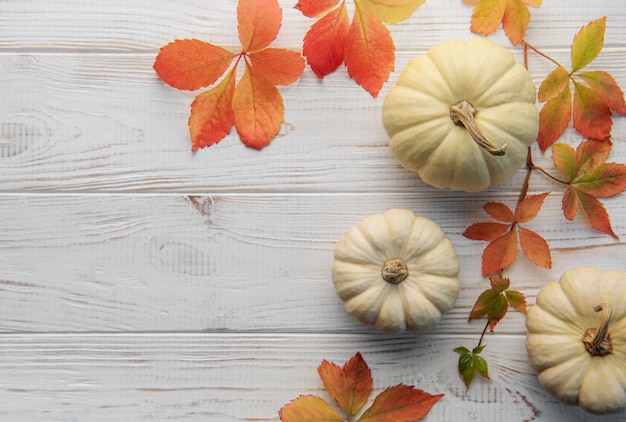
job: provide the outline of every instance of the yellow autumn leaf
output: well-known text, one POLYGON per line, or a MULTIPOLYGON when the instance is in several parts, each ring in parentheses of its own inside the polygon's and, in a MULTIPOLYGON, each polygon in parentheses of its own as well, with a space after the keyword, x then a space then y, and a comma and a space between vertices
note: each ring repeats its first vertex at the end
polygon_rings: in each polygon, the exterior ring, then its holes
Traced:
POLYGON ((409 18, 419 7, 425 3, 425 0, 361 0, 360 3, 365 10, 376 18, 376 19, 386 23, 394 24, 409 18))

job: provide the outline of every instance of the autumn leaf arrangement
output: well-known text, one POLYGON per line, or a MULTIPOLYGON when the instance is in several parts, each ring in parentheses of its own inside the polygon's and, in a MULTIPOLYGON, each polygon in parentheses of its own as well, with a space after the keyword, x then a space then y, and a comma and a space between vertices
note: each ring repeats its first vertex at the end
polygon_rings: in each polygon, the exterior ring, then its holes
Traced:
MULTIPOLYGON (((504 270, 518 258, 518 249, 537 266, 548 269, 553 265, 549 246, 544 237, 524 226, 538 215, 546 197, 552 193, 528 194, 531 174, 541 173, 563 188, 562 205, 564 217, 572 221, 580 210, 594 229, 617 239, 601 199, 620 194, 626 188, 626 165, 607 162, 612 147, 611 134, 613 114, 626 114, 623 92, 609 72, 587 69, 602 50, 607 18, 596 19, 585 26, 574 36, 571 51, 571 67, 566 67, 526 41, 525 36, 530 20, 530 7, 539 9, 542 0, 462 0, 474 6, 470 28, 476 34, 488 36, 501 26, 512 44, 523 47, 525 60, 533 52, 556 66, 539 85, 538 99, 541 104, 538 146, 544 154, 551 148, 556 175, 534 164, 529 148, 527 160, 528 171, 515 207, 494 201, 484 204, 483 209, 492 220, 473 224, 465 230, 464 237, 487 243, 482 256, 482 275, 489 278, 491 287, 478 296, 468 320, 487 318, 483 332, 475 348, 457 347, 459 373, 468 389, 477 374, 489 379, 487 362, 481 354, 485 348, 484 338, 488 329, 493 332, 510 307, 526 313, 525 294, 512 289, 504 270), (571 123, 584 139, 576 146, 556 142, 571 123)), ((374 98, 394 69, 395 47, 387 26, 408 19, 425 0, 351 0, 352 18, 345 0, 300 0, 294 5, 303 15, 314 20, 303 41, 302 53, 271 46, 277 37, 282 23, 282 10, 277 0, 239 0, 237 8, 238 35, 241 47, 237 52, 197 39, 178 39, 160 48, 153 68, 165 83, 177 89, 193 91, 210 87, 197 95, 191 104, 189 126, 192 150, 216 145, 235 128, 242 143, 251 148, 262 149, 277 135, 284 118, 284 104, 278 86, 290 85, 299 79, 307 63, 318 78, 323 78, 344 64, 350 77, 374 98)), ((324 361, 318 371, 327 390, 351 422, 362 409, 372 391, 370 371, 358 353, 342 368, 324 361)), ((401 385, 383 391, 358 420, 402 420, 422 417, 439 398, 401 385), (416 402, 417 413, 404 412, 394 419, 376 418, 391 404, 410 409, 416 402)), ((317 396, 301 396, 281 410, 281 420, 343 420, 331 406, 317 396)))

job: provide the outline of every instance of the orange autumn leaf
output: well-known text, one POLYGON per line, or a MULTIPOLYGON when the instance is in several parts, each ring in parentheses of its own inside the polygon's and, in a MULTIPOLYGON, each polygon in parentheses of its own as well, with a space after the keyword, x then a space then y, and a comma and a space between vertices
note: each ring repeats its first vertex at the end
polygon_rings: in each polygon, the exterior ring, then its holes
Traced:
POLYGON ((588 71, 577 74, 579 77, 584 80, 606 106, 617 113, 622 114, 626 114, 626 105, 623 92, 613 77, 608 72, 602 71, 588 71))
POLYGON ((547 102, 540 111, 540 121, 538 137, 538 145, 543 152, 558 139, 568 126, 571 119, 572 111, 572 96, 568 86, 566 85, 562 92, 547 102))
POLYGON ((495 202, 486 203, 483 207, 486 212, 500 223, 486 222, 473 224, 464 231, 463 236, 475 240, 481 240, 490 242, 482 253, 482 270, 483 276, 495 273, 509 266, 516 259, 518 247, 518 240, 526 257, 538 266, 546 268, 551 268, 551 254, 547 243, 541 236, 521 226, 520 223, 525 223, 535 218, 541 208, 548 193, 528 196, 520 201, 514 212, 504 204, 495 202))
POLYGON ((372 382, 371 371, 363 359, 361 354, 359 352, 341 367, 333 363, 324 360, 318 369, 319 374, 325 387, 330 394, 342 410, 350 417, 356 415, 365 404, 372 391, 372 382))
POLYGON ((562 94, 565 90, 569 88, 569 73, 563 66, 559 66, 551 72, 541 84, 538 91, 538 100, 541 102, 549 101, 562 94))
POLYGON ((477 2, 465 2, 469 4, 476 4, 473 11, 471 20, 470 29, 473 32, 482 35, 488 35, 494 32, 501 24, 507 36, 512 43, 517 44, 523 41, 530 19, 530 13, 527 6, 536 7, 541 7, 541 0, 481 0, 477 2))
POLYGON ((553 159, 555 166, 567 179, 568 188, 564 192, 562 203, 563 214, 568 220, 572 220, 577 213, 577 209, 581 209, 593 228, 617 238, 611 226, 609 216, 605 208, 597 198, 611 197, 623 192, 626 187, 626 165, 615 163, 605 163, 613 144, 608 141, 589 140, 582 143, 574 150, 571 146, 564 144, 554 144, 553 149, 553 159))
POLYGON ((239 53, 233 53, 221 47, 199 40, 176 40, 163 47, 155 59, 154 70, 163 81, 175 88, 193 90, 215 84, 226 73, 222 80, 212 88, 199 94, 191 104, 191 114, 188 122, 193 150, 216 144, 228 134, 234 124, 243 143, 247 146, 258 149, 265 148, 277 134, 284 119, 284 107, 282 97, 275 85, 287 85, 296 81, 304 71, 305 63, 300 53, 284 49, 269 47, 278 35, 282 19, 282 10, 277 0, 239 0, 237 8, 238 31, 242 48, 239 53), (240 80, 236 82, 236 69, 243 61, 245 68, 240 80))
POLYGON ((334 409, 323 399, 313 395, 307 395, 298 397, 282 408, 279 412, 280 421, 287 422, 319 421, 330 422, 343 422, 343 419, 335 409, 334 409))
POLYGON ((423 391, 410 386, 400 384, 395 386, 387 388, 377 396, 371 407, 365 411, 363 415, 359 418, 359 422, 384 422, 411 421, 421 419, 429 412, 432 407, 444 394, 431 395, 423 391))
POLYGON ((425 0, 359 0, 354 2, 354 15, 351 22, 348 14, 345 0, 299 0, 295 7, 306 16, 318 19, 306 33, 303 46, 303 54, 314 73, 321 79, 334 71, 343 63, 347 66, 349 76, 375 98, 394 68, 395 56, 395 46, 388 29, 383 23, 396 23, 406 19, 423 4, 425 0))

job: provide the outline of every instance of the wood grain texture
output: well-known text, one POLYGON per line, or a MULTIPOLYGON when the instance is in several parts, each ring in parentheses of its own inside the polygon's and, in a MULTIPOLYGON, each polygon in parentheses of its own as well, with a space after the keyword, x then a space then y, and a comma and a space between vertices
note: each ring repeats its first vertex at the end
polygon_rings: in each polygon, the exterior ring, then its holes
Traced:
MULTIPOLYGON (((448 39, 470 39, 469 22, 472 8, 457 0, 430 0, 409 20, 389 27, 396 45, 396 68, 376 100, 355 84, 343 68, 321 81, 308 68, 297 83, 280 89, 286 104, 285 121, 277 138, 262 152, 245 148, 234 132, 216 146, 191 153, 187 124, 189 105, 196 93, 178 91, 163 84, 151 68, 159 47, 176 38, 196 37, 237 50, 236 0, 118 0, 114 2, 8 0, 0 2, 0 277, 0 421, 139 421, 143 420, 276 421, 278 409, 301 394, 317 394, 328 399, 315 370, 324 358, 341 364, 359 350, 372 368, 376 392, 391 384, 406 383, 446 396, 424 421, 597 421, 577 408, 560 405, 541 389, 525 355, 523 315, 512 311, 486 339, 492 382, 478 380, 467 393, 456 373, 454 347, 476 345, 484 321, 467 323, 467 315, 478 294, 489 286, 479 273, 484 242, 471 241, 461 235, 470 223, 489 220, 481 205, 490 200, 515 205, 526 171, 522 168, 511 181, 475 195, 434 189, 395 163, 380 119, 382 100, 411 58, 448 39), (358 324, 345 313, 329 279, 334 247, 346 230, 366 216, 395 207, 408 208, 439 223, 455 245, 461 261, 461 289, 456 305, 433 332, 390 336, 358 324)), ((533 304, 540 288, 567 269, 585 265, 624 269, 626 249, 622 243, 590 229, 582 215, 568 223, 561 214, 561 186, 536 173, 531 180, 531 193, 552 192, 537 219, 526 225, 544 236, 552 246, 553 269, 541 270, 521 256, 506 273, 533 304)), ((573 35, 588 21, 608 15, 605 47, 591 68, 610 71, 622 87, 626 87, 626 10, 622 0, 545 1, 533 14, 527 40, 567 66, 573 35)), ((301 51, 302 39, 313 21, 293 8, 297 0, 280 0, 285 18, 275 45, 301 51)), ((618 237, 626 237, 625 195, 604 200, 618 237)), ((626 163, 626 118, 614 117, 612 161, 626 163)), ((529 52, 529 71, 537 85, 554 68, 552 63, 529 52)), ((509 49, 522 62, 523 49, 510 44, 500 29, 489 38, 509 49)), ((550 155, 533 148, 534 162, 553 172, 550 155)), ((570 127, 560 141, 576 145, 582 140, 570 127)), ((624 417, 600 418, 612 422, 624 417)))

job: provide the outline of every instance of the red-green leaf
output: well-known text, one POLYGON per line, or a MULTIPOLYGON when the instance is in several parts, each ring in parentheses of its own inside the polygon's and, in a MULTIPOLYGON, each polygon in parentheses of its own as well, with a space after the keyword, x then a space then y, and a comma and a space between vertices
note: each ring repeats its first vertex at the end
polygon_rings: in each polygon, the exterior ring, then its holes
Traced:
POLYGON ((386 26, 376 19, 359 5, 361 4, 356 2, 356 8, 353 20, 348 33, 345 52, 345 62, 349 76, 353 79, 374 97, 377 97, 380 90, 394 68, 395 56, 395 47, 389 31, 386 26))
POLYGON ((239 37, 244 52, 253 52, 267 47, 274 41, 278 34, 281 25, 282 17, 282 9, 277 0, 238 0, 237 12, 239 37))
POLYGON ((490 202, 483 205, 483 209, 493 218, 498 221, 506 223, 512 223, 516 220, 514 214, 509 207, 504 204, 497 202, 490 202))
POLYGON ((505 293, 506 298, 510 306, 511 306, 518 311, 524 314, 527 314, 526 298, 523 293, 517 291, 507 290, 505 293))
POLYGON ((566 144, 559 144, 553 144, 553 160, 557 169, 570 180, 573 180, 578 173, 579 169, 576 157, 576 151, 570 146, 566 144))
POLYGON ((569 78, 570 76, 567 70, 563 67, 559 66, 552 71, 541 84, 538 93, 538 101, 543 102, 551 100, 562 94, 565 89, 569 89, 569 78))
POLYGON ((622 90, 611 74, 607 72, 597 70, 599 71, 590 71, 577 74, 580 77, 587 83, 605 105, 617 113, 622 114, 626 114, 626 103, 624 99, 624 94, 622 90))
POLYGON ((246 69, 242 78, 236 86, 232 101, 234 114, 235 126, 242 142, 249 147, 260 149, 266 146, 277 134, 284 119, 284 107, 282 97, 276 86, 256 74, 250 65, 246 64, 246 69))
POLYGON ((609 137, 611 132, 612 122, 611 112, 608 106, 604 104, 595 92, 590 88, 579 83, 575 83, 575 88, 573 112, 573 118, 574 128, 583 135, 590 138, 601 140, 609 137))
POLYGON ((318 369, 318 372, 326 388, 330 394, 344 412, 351 417, 355 415, 365 404, 372 390, 372 379, 370 370, 359 352, 341 368, 335 364, 324 360, 318 369))
POLYGON ((576 149, 576 166, 577 170, 575 174, 576 177, 570 178, 570 181, 573 181, 580 176, 592 170, 606 161, 612 148, 612 144, 610 141, 590 139, 580 143, 576 149))
POLYGON ((194 90, 211 85, 221 77, 231 64, 235 54, 221 47, 196 39, 180 39, 171 42, 161 48, 155 60, 153 67, 160 78, 169 85, 175 88, 183 90, 194 90))
POLYGON ((232 107, 232 103, 235 87, 235 71, 230 71, 221 83, 214 88, 198 95, 192 103, 190 117, 188 122, 193 150, 213 145, 223 139, 230 131, 234 123, 234 113, 232 107))
POLYGON ((606 16, 590 23, 582 28, 576 35, 573 42, 571 54, 572 66, 572 72, 575 72, 585 67, 595 59, 602 49, 604 42, 604 37, 606 26, 606 16))
POLYGON ((463 234, 463 236, 473 240, 479 240, 490 241, 495 239, 503 235, 509 229, 511 225, 507 224, 490 222, 486 222, 482 223, 476 223, 467 228, 463 234))
POLYGON ((469 315, 468 321, 481 318, 488 315, 490 326, 490 328, 493 321, 492 331, 496 324, 503 318, 507 311, 507 303, 506 298, 502 293, 492 289, 489 289, 480 294, 469 315))
POLYGON ((574 185, 576 189, 589 195, 596 197, 611 197, 623 192, 626 187, 626 165, 614 163, 606 163, 597 166, 578 179, 574 185))
POLYGON ((335 9, 314 23, 304 37, 303 54, 306 58, 309 65, 318 78, 322 78, 326 75, 335 71, 344 60, 347 36, 350 28, 350 24, 345 4, 335 9))
POLYGON ((343 418, 324 400, 314 395, 307 395, 298 397, 278 411, 281 422, 342 422, 343 418))
POLYGON ((518 243, 517 234, 515 230, 510 230, 508 233, 492 241, 484 250, 482 260, 482 272, 484 276, 495 273, 508 266, 514 261, 517 253, 518 243))
POLYGON ((506 277, 496 276, 492 276, 489 278, 491 286, 491 289, 499 293, 503 292, 509 288, 510 284, 510 279, 506 277))
POLYGON ((395 386, 387 388, 377 396, 370 408, 366 410, 359 419, 359 422, 396 422, 411 421, 423 418, 437 401, 443 397, 443 394, 432 395, 423 391, 407 385, 400 384, 395 386))
POLYGON ((519 229, 520 243, 522 250, 527 257, 536 265, 543 268, 551 268, 552 264, 550 250, 548 244, 545 239, 533 231, 520 227, 519 229))
POLYGON ((295 6, 296 9, 300 10, 302 14, 308 17, 318 17, 337 5, 340 0, 299 0, 295 6))
POLYGON ((538 144, 543 152, 558 139, 568 126, 572 115, 572 97, 570 89, 564 89, 561 93, 546 103, 542 108, 540 112, 540 122, 538 138, 538 144))
POLYGON ((542 193, 544 194, 533 195, 525 197, 518 205, 515 212, 515 221, 519 223, 523 223, 531 220, 535 218, 541 208, 546 197, 550 193, 542 193))
POLYGON ((594 229, 604 233, 608 234, 617 239, 617 235, 613 231, 608 214, 601 202, 594 197, 583 192, 577 191, 576 192, 578 203, 583 212, 594 229))

